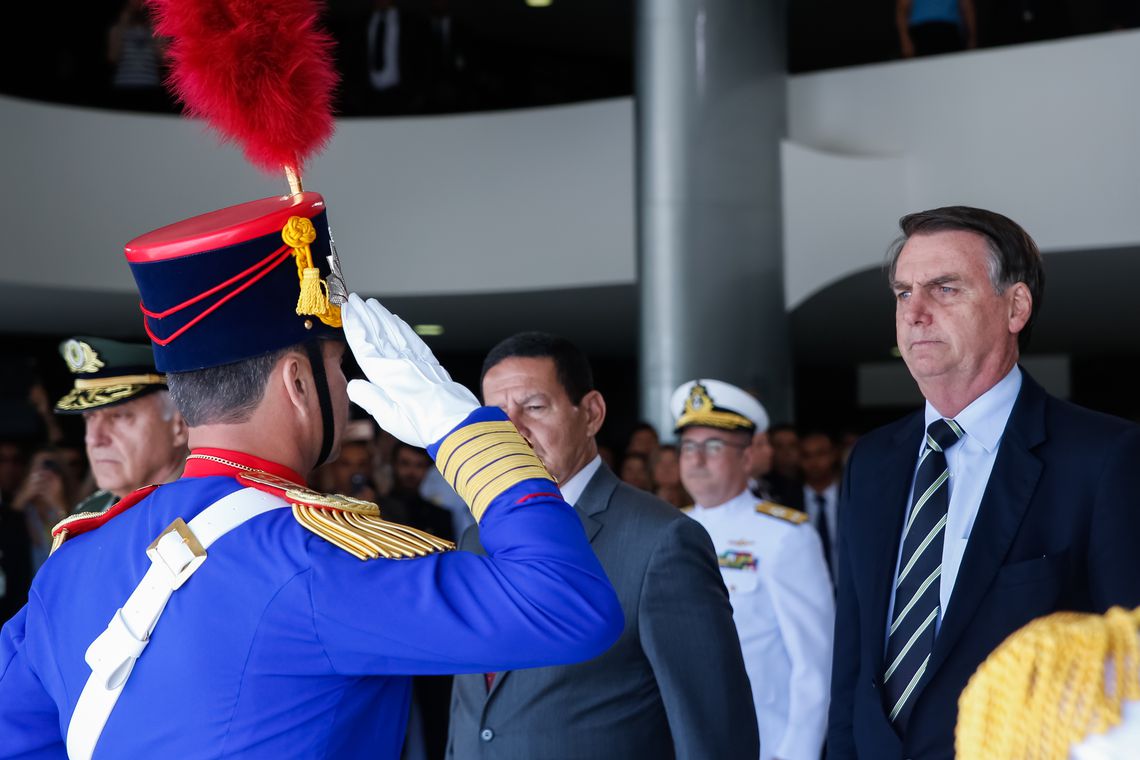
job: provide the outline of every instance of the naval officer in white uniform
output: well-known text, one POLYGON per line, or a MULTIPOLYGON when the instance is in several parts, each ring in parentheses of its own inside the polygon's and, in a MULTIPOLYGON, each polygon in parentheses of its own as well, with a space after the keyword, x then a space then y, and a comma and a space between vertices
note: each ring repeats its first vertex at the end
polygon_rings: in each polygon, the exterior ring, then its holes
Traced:
POLYGON ((767 429, 768 417, 762 405, 744 390, 717 380, 696 380, 683 384, 672 395, 671 408, 679 437, 681 481, 696 502, 687 514, 705 527, 713 540, 723 578, 729 592, 759 724, 761 760, 819 760, 826 730, 835 610, 832 588, 819 537, 805 513, 757 499, 748 490, 752 436, 767 429))

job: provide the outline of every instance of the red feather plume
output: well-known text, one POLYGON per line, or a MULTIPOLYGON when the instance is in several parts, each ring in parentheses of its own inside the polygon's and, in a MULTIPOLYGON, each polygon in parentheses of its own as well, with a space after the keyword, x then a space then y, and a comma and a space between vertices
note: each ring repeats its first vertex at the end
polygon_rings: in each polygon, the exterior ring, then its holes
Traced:
POLYGON ((332 98, 339 78, 332 63, 333 39, 318 27, 319 4, 314 0, 147 0, 155 16, 155 34, 168 38, 172 71, 168 83, 190 116, 202 117, 228 141, 237 142, 253 165, 274 173, 288 167, 300 175, 305 161, 325 146, 333 134, 332 98))

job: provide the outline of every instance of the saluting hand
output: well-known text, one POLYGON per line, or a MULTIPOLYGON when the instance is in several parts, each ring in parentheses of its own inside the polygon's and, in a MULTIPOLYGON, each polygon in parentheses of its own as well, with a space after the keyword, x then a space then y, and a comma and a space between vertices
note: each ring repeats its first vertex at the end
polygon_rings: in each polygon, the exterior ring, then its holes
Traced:
POLYGON ((348 386, 349 397, 373 416, 380 427, 406 443, 419 447, 425 447, 440 440, 469 416, 479 405, 474 395, 466 388, 452 380, 423 341, 408 324, 373 299, 365 302, 354 293, 342 307, 343 328, 349 347, 368 380, 352 380, 348 386))

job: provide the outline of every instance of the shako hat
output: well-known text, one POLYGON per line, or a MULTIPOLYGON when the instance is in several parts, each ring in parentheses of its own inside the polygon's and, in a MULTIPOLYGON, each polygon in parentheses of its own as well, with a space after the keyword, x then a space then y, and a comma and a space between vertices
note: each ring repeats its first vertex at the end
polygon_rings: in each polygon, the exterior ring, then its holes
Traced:
POLYGON ((226 140, 237 144, 251 163, 269 173, 285 172, 290 194, 251 201, 197 216, 154 230, 127 243, 125 253, 139 290, 146 332, 152 340, 157 369, 174 374, 228 364, 302 343, 313 369, 324 429, 320 461, 325 461, 335 440, 330 395, 318 338, 340 336, 340 305, 346 296, 328 226, 323 197, 303 189, 301 178, 306 160, 326 144, 336 128, 331 107, 338 78, 333 61, 334 40, 317 25, 321 9, 317 0, 281 0, 269 4, 239 0, 147 0, 155 18, 155 34, 167 39, 171 70, 168 82, 189 116, 200 117, 226 140))
POLYGON ((713 379, 698 379, 684 383, 673 392, 670 403, 670 409, 675 421, 675 432, 680 432, 685 428, 698 426, 753 433, 766 431, 769 424, 768 414, 761 403, 749 393, 731 384, 713 379))
POLYGON ((167 39, 171 70, 168 83, 189 116, 201 118, 226 140, 237 144, 251 163, 269 173, 285 172, 291 193, 223 208, 157 229, 127 243, 125 253, 139 290, 146 331, 153 344, 158 370, 175 373, 228 364, 336 333, 340 326, 339 304, 345 295, 329 232, 323 197, 303 190, 301 176, 305 161, 329 141, 335 126, 331 108, 338 77, 332 59, 333 39, 318 27, 319 5, 315 0, 284 0, 272 3, 252 3, 239 0, 148 0, 157 35, 167 39))
POLYGON ((126 256, 138 287, 146 332, 152 340, 156 367, 163 372, 184 372, 236 362, 317 338, 340 335, 340 310, 345 292, 330 236, 324 200, 317 192, 304 192, 248 202, 204 214, 147 233, 126 244, 126 256))

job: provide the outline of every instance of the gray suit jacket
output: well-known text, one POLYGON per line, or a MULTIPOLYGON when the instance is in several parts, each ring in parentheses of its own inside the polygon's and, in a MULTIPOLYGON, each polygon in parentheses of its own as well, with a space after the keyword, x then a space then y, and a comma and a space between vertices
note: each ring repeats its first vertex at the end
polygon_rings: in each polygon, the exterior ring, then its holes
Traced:
MULTIPOLYGON (((603 465, 589 482, 576 507, 593 548, 617 592, 625 617, 625 631, 604 655, 586 663, 498 673, 489 694, 482 674, 456 676, 453 688, 448 758, 486 758, 524 760, 589 760, 643 758, 757 758, 758 750, 756 719, 732 611, 709 536, 701 526, 667 503, 621 482, 603 465)), ((460 548, 482 552, 474 526, 462 538, 460 548)))

